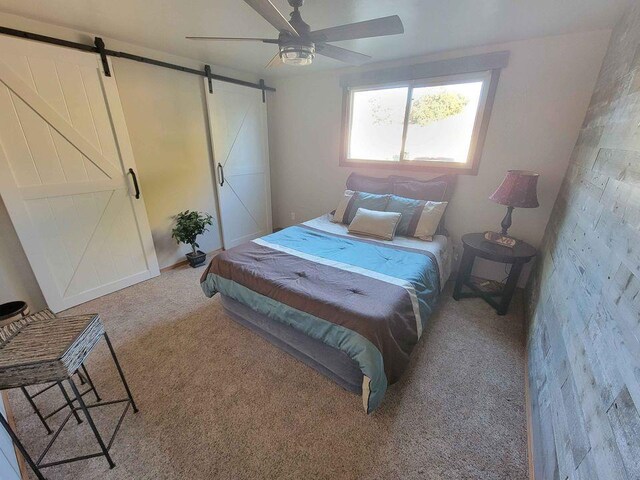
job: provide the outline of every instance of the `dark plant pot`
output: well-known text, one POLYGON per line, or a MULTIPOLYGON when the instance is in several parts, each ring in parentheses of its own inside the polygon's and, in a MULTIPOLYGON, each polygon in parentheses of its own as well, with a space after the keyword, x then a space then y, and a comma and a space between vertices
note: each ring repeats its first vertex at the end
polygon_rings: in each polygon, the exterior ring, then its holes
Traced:
POLYGON ((187 259, 191 267, 195 268, 196 267, 201 265, 205 262, 206 258, 206 254, 199 250, 195 254, 191 252, 186 254, 187 259))

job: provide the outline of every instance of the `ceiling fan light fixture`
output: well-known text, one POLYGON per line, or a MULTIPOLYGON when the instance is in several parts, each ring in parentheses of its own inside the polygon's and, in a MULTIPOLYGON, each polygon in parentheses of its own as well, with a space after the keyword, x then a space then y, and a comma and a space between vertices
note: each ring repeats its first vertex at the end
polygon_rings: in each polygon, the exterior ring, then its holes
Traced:
POLYGON ((280 57, 283 63, 296 66, 304 66, 309 65, 312 63, 315 56, 315 45, 311 44, 309 45, 282 45, 280 48, 280 57))

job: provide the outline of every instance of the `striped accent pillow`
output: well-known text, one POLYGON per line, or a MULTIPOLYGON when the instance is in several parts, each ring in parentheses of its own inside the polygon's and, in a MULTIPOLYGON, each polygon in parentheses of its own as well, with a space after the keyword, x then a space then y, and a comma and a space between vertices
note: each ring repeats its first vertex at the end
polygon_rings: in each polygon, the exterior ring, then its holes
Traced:
POLYGON ((384 212, 391 197, 391 194, 373 194, 365 192, 358 192, 350 190, 345 190, 344 194, 331 220, 335 223, 342 223, 348 225, 352 222, 359 207, 371 210, 384 212))
POLYGON ((347 209, 353 197, 356 192, 349 190, 345 190, 344 194, 339 203, 332 217, 331 221, 335 223, 344 223, 344 216, 347 209))
POLYGON ((442 202, 420 201, 420 205, 415 208, 406 228, 404 235, 418 238, 427 241, 431 241, 436 233, 441 219, 449 202, 442 202))
POLYGON ((416 211, 423 208, 425 201, 402 197, 393 194, 387 205, 386 212, 397 212, 402 214, 402 217, 397 229, 397 235, 409 236, 409 225, 416 211))

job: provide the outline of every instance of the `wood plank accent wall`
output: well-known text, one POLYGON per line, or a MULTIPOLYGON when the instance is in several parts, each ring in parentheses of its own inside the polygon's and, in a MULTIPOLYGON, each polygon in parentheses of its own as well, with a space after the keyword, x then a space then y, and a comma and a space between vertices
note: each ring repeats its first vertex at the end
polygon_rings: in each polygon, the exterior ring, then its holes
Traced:
POLYGON ((640 1, 634 0, 614 31, 585 120, 572 156, 571 162, 544 236, 542 251, 528 285, 527 313, 530 320, 527 351, 533 430, 534 471, 536 479, 640 479, 640 1))

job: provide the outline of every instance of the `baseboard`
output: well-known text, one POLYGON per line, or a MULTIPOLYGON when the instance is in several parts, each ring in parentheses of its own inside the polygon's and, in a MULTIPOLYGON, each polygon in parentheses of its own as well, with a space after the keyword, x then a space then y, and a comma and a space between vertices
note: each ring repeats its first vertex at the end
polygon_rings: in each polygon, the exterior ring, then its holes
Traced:
MULTIPOLYGON (((188 260, 184 258, 184 260, 178 262, 174 264, 161 268, 160 271, 161 273, 167 271, 168 271, 182 267, 188 264, 188 260)), ((222 252, 224 250, 220 249, 216 249, 216 250, 209 252, 207 252, 207 258, 209 258, 218 254, 222 252)))
MULTIPOLYGON (((528 340, 531 320, 527 292, 527 288, 525 288, 523 294, 523 309, 525 333, 525 393, 525 406, 527 430, 527 446, 528 468, 529 480, 535 480, 536 476, 535 473, 533 427, 533 417, 528 368, 528 340)), ((532 268, 529 279, 535 273, 532 268)))
POLYGON ((526 418, 527 440, 528 475, 530 480, 535 480, 535 471, 533 457, 533 422, 529 384, 528 365, 528 350, 525 343, 525 404, 526 418))
MULTIPOLYGON (((6 391, 2 391, 0 399, 3 402, 6 415, 6 419, 9 425, 14 432, 17 432, 16 428, 15 419, 9 402, 8 395, 6 391)), ((19 451, 14 444, 14 449, 19 467, 20 473, 21 478, 25 480, 30 479, 27 471, 26 463, 23 456, 19 451)))

